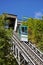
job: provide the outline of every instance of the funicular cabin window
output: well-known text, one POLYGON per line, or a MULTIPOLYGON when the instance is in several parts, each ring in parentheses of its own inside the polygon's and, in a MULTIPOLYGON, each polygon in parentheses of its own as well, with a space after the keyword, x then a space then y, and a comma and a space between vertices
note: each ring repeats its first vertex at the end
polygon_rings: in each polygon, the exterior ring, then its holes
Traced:
POLYGON ((22 27, 22 32, 26 32, 24 30, 24 27, 22 27))
POLYGON ((27 33, 27 27, 25 27, 25 33, 27 33))
POLYGON ((22 27, 21 30, 22 28, 22 33, 27 34, 27 27, 22 27))

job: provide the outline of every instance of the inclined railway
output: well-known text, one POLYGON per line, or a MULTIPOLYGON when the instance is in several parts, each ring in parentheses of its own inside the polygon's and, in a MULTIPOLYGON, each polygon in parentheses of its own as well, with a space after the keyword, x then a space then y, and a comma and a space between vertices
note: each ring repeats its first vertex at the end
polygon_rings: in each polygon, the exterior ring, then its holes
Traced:
POLYGON ((30 42, 23 42, 19 40, 17 33, 13 32, 12 42, 14 42, 15 40, 16 45, 21 49, 22 53, 24 53, 27 58, 29 59, 32 64, 33 65, 43 65, 43 54, 39 54, 37 51, 39 50, 36 50, 36 48, 32 46, 30 42))

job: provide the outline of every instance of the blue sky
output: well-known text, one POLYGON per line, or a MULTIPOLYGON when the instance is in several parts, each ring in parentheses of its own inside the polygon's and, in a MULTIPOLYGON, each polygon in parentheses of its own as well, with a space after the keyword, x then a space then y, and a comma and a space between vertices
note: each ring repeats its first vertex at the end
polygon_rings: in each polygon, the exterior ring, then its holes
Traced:
POLYGON ((24 16, 27 17, 38 18, 42 16, 43 14, 43 0, 0 0, 0 14, 4 13, 2 12, 13 14, 18 15, 18 19, 22 19, 24 16))

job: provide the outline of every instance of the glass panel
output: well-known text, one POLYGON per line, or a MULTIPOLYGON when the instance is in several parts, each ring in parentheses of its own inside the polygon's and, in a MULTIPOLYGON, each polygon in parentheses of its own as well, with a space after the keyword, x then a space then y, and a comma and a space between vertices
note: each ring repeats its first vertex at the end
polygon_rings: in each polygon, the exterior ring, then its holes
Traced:
POLYGON ((24 27, 22 27, 22 32, 25 32, 24 27))
POLYGON ((25 27, 25 33, 27 33, 27 27, 25 27))

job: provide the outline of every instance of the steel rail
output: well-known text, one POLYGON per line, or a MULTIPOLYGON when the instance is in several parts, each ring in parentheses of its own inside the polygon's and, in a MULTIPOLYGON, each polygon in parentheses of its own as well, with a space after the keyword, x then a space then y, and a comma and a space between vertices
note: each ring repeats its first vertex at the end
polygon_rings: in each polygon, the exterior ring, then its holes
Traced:
MULTIPOLYGON (((31 52, 35 54, 35 56, 36 56, 38 55, 34 53, 32 49, 31 52)), ((39 60, 41 61, 41 62, 40 61, 40 65, 41 63, 42 62, 43 63, 43 60, 39 60)), ((37 60, 40 59, 40 57, 38 57, 39 58, 35 61, 39 61, 37 60)), ((25 48, 27 46, 26 44, 25 48)), ((23 43, 22 44, 23 46, 23 43)), ((29 50, 29 47, 28 48, 29 50)), ((36 58, 36 57, 35 57, 35 58, 36 58)))
POLYGON ((27 55, 27 53, 24 48, 20 45, 20 42, 18 42, 15 38, 12 38, 13 41, 15 41, 15 42, 19 47, 21 49, 25 56, 32 62, 33 65, 35 65, 35 63, 32 60, 29 55, 27 55), (19 43, 19 44, 18 44, 19 43), (23 51, 24 50, 24 51, 23 51))

